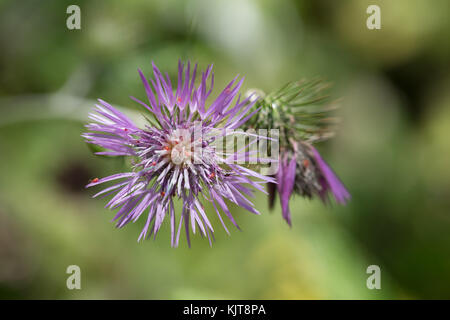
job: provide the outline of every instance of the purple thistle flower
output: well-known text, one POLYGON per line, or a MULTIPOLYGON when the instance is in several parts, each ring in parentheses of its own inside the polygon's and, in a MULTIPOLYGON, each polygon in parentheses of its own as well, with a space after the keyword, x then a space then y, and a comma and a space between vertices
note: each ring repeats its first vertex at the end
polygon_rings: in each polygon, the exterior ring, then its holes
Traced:
MULTIPOLYGON (((325 161, 321 157, 318 151, 312 146, 304 142, 299 142, 294 145, 294 152, 286 151, 281 154, 282 159, 276 177, 278 183, 277 188, 280 198, 282 210, 282 216, 290 226, 291 224, 291 219, 289 207, 289 201, 293 193, 306 197, 311 198, 315 195, 319 197, 325 203, 329 202, 329 193, 333 195, 337 203, 342 204, 346 204, 351 197, 343 184, 325 161)), ((270 192, 273 201, 275 197, 275 191, 273 188, 270 192)))
POLYGON ((241 101, 240 97, 233 103, 244 80, 233 79, 207 109, 206 102, 212 91, 214 76, 211 65, 202 74, 198 88, 195 84, 197 66, 196 64, 191 75, 190 62, 186 68, 179 61, 178 72, 178 82, 175 91, 167 72, 164 76, 153 63, 154 79, 148 80, 139 69, 139 73, 145 88, 149 104, 132 97, 131 98, 146 108, 153 119, 148 119, 149 125, 142 129, 135 126, 128 118, 105 101, 101 100, 89 117, 96 122, 87 125, 88 133, 82 134, 86 141, 106 149, 95 154, 114 156, 130 156, 137 159, 132 171, 92 180, 86 187, 91 187, 111 181, 116 182, 93 196, 113 195, 105 207, 118 210, 113 220, 117 222, 117 227, 121 228, 130 222, 135 222, 146 212, 146 221, 137 241, 156 235, 166 217, 170 220, 172 246, 178 246, 180 234, 183 224, 189 247, 190 245, 190 228, 194 234, 198 228, 202 236, 207 236, 210 243, 214 231, 202 204, 203 199, 212 203, 225 231, 229 233, 220 213, 220 209, 239 230, 239 228, 226 203, 226 199, 255 214, 260 214, 246 196, 253 196, 252 187, 265 193, 263 185, 268 182, 275 182, 274 178, 266 177, 233 162, 249 154, 241 150, 228 154, 222 153, 217 150, 214 142, 231 134, 231 130, 239 127, 249 119, 257 110, 248 114, 253 105, 248 98, 241 101), (183 208, 177 223, 174 202, 174 196, 182 200, 183 208))
POLYGON ((277 193, 280 197, 283 218, 291 225, 291 216, 289 208, 289 201, 293 193, 310 198, 317 196, 326 204, 329 200, 329 192, 333 195, 337 203, 345 205, 350 198, 349 193, 333 171, 321 157, 312 144, 316 142, 328 139, 334 135, 333 126, 336 122, 336 118, 330 117, 330 112, 337 107, 332 104, 326 104, 327 96, 323 93, 327 86, 320 80, 291 82, 280 89, 265 96, 261 91, 257 91, 260 97, 255 106, 261 108, 260 112, 245 125, 245 127, 262 128, 272 128, 279 129, 280 135, 280 156, 279 167, 275 177, 277 184, 268 183, 269 195, 269 208, 273 208, 277 193))

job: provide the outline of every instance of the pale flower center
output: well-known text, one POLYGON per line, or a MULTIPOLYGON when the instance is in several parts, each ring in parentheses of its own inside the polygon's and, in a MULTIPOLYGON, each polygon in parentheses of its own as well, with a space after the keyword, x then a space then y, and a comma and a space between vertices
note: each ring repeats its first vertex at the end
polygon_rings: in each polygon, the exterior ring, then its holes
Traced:
POLYGON ((173 163, 177 165, 181 165, 185 163, 189 163, 191 162, 192 154, 192 145, 189 138, 187 141, 181 141, 177 143, 173 144, 170 156, 173 163))

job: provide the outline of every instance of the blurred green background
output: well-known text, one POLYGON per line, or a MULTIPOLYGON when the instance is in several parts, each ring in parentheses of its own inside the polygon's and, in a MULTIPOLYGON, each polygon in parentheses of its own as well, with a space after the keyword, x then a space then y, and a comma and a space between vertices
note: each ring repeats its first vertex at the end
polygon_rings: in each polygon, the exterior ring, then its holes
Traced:
POLYGON ((287 1, 265 0, 55 1, 23 1, 1 0, 0 8, 0 298, 123 299, 379 299, 450 298, 450 62, 450 40, 449 0, 405 0, 287 1), (143 220, 119 230, 110 222, 114 213, 103 208, 105 201, 90 199, 95 190, 84 190, 87 180, 127 169, 124 160, 94 156, 80 137, 90 109, 98 97, 134 112, 140 107, 128 97, 146 98, 136 68, 150 74, 152 61, 175 77, 178 58, 199 63, 201 69, 214 62, 217 92, 237 74, 245 76, 244 90, 256 87, 270 91, 292 80, 320 76, 334 82, 333 97, 342 97, 340 113, 342 122, 336 138, 319 146, 320 151, 346 184, 353 197, 348 207, 324 206, 317 200, 310 201, 297 197, 291 204, 293 228, 282 221, 279 204, 273 213, 268 213, 266 199, 261 193, 254 200, 262 215, 255 216, 235 206, 232 211, 243 231, 233 230, 230 238, 213 217, 217 240, 212 247, 197 235, 190 250, 183 235, 179 249, 170 248, 168 220, 155 241, 136 242, 143 220), (66 29, 66 6, 77 3, 81 9, 81 30, 66 29), (381 7, 381 30, 368 30, 366 9, 372 3, 381 7), (366 268, 373 263, 381 268, 381 290, 368 290, 366 268), (74 264, 80 266, 82 290, 68 290, 66 268, 74 264))

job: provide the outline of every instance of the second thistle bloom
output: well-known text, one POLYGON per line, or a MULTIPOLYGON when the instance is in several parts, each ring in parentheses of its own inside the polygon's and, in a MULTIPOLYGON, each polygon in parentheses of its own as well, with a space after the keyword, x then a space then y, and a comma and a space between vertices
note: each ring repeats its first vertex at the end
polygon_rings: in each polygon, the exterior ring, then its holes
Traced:
POLYGON ((290 198, 294 194, 310 198, 317 196, 324 202, 329 202, 329 194, 333 195, 337 203, 344 204, 350 199, 350 195, 343 184, 327 163, 323 160, 313 143, 327 139, 333 136, 333 118, 329 117, 329 113, 334 107, 324 103, 326 97, 322 94, 326 86, 319 80, 317 81, 302 81, 288 84, 279 90, 266 96, 259 92, 260 99, 256 105, 260 108, 260 112, 249 122, 244 125, 248 127, 278 129, 280 137, 280 154, 279 169, 275 176, 277 184, 269 183, 269 207, 273 207, 277 192, 280 198, 283 219, 291 226, 291 215, 289 205, 290 198))
POLYGON ((186 69, 179 63, 177 84, 175 90, 167 73, 163 75, 157 67, 153 65, 154 79, 149 80, 139 71, 148 99, 148 103, 132 98, 148 110, 148 125, 144 128, 138 128, 122 113, 103 100, 96 107, 90 118, 95 121, 87 126, 89 132, 83 135, 88 143, 92 143, 107 149, 96 154, 115 156, 130 156, 136 160, 132 171, 92 180, 88 187, 112 181, 116 182, 94 196, 113 195, 107 204, 110 209, 119 209, 114 219, 119 227, 138 220, 145 212, 146 218, 139 240, 156 234, 166 218, 170 221, 172 246, 178 246, 181 229, 186 233, 188 244, 190 240, 190 229, 194 232, 199 229, 201 234, 211 239, 214 230, 202 203, 206 201, 211 202, 224 228, 228 231, 220 213, 224 213, 234 225, 238 226, 225 201, 226 199, 255 214, 259 214, 247 197, 252 195, 253 189, 264 191, 263 184, 275 181, 235 163, 235 159, 245 157, 245 149, 227 154, 216 149, 215 141, 225 137, 246 122, 258 110, 248 113, 254 104, 247 99, 236 98, 243 81, 236 78, 230 82, 212 103, 207 108, 206 103, 212 91, 214 77, 211 66, 201 74, 201 80, 197 88, 195 84, 196 72, 196 65, 192 73, 189 62, 186 69), (175 214, 174 198, 181 199, 183 206, 181 214, 175 214))

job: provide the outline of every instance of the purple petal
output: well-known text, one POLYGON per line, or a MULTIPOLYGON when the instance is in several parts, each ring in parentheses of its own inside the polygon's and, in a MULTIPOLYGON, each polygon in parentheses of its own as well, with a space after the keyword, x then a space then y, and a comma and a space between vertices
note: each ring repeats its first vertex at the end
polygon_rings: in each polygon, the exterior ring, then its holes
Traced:
POLYGON ((282 213, 283 217, 290 226, 291 224, 291 216, 289 206, 289 201, 292 194, 295 181, 296 161, 295 157, 293 157, 288 164, 287 162, 287 158, 284 159, 281 164, 278 173, 277 172, 278 189, 280 196, 280 200, 282 209, 282 213))
POLYGON ((312 151, 322 173, 325 179, 325 190, 330 189, 334 196, 337 202, 341 204, 346 204, 351 197, 349 193, 343 184, 330 167, 326 163, 321 157, 317 150, 312 147, 312 151))

